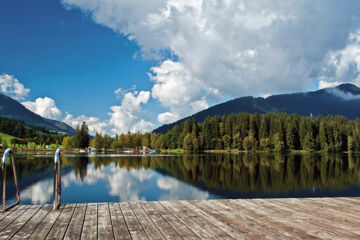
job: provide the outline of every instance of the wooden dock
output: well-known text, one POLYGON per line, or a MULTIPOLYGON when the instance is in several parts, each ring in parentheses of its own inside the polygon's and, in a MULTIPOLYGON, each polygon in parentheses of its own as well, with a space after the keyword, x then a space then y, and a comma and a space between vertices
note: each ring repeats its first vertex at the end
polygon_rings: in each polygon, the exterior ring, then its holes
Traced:
POLYGON ((360 198, 318 198, 296 199, 269 199, 235 200, 177 201, 101 203, 77 204, 63 204, 58 211, 51 211, 51 205, 20 205, 4 213, 0 213, 0 239, 141 239, 360 239, 360 198))

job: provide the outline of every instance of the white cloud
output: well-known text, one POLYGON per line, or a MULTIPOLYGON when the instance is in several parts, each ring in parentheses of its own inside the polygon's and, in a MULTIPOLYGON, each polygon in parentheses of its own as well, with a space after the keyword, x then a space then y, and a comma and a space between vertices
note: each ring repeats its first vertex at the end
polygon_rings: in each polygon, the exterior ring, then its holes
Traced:
POLYGON ((353 100, 360 99, 360 95, 355 95, 349 92, 345 92, 337 88, 331 88, 327 89, 327 92, 335 96, 344 100, 353 100))
POLYGON ((182 63, 170 60, 166 60, 158 67, 154 67, 151 69, 154 75, 149 75, 154 83, 152 90, 152 97, 159 100, 162 106, 169 108, 170 112, 161 113, 158 117, 159 122, 164 123, 174 121, 181 117, 193 114, 208 107, 206 97, 198 98, 202 93, 202 82, 198 81, 185 67, 182 63))
POLYGON ((133 85, 132 88, 128 89, 119 88, 114 91, 114 93, 117 99, 121 99, 126 93, 131 92, 136 90, 136 85, 133 85))
POLYGON ((194 110, 194 102, 201 101, 195 107, 205 108, 209 103, 213 103, 224 97, 236 97, 244 95, 259 95, 304 90, 310 86, 313 80, 323 76, 324 61, 330 51, 336 53, 341 50, 341 61, 337 63, 337 74, 357 69, 353 77, 357 78, 359 68, 352 66, 359 61, 358 39, 352 35, 350 45, 347 40, 350 33, 356 32, 360 26, 358 11, 360 2, 355 0, 344 1, 326 0, 295 0, 291 1, 231 0, 223 1, 157 0, 143 1, 123 0, 62 0, 63 4, 69 8, 78 8, 90 16, 95 22, 127 36, 138 43, 144 56, 160 60, 159 66, 152 68, 152 79, 154 83, 151 95, 169 110, 158 116, 163 123, 191 114, 194 110), (171 60, 164 59, 164 50, 176 57, 171 60))
POLYGON ((154 126, 151 122, 144 120, 145 114, 141 107, 142 104, 146 104, 150 97, 150 91, 141 91, 139 92, 135 91, 133 92, 128 92, 124 95, 120 106, 114 106, 110 107, 111 111, 109 114, 110 117, 109 124, 112 128, 112 133, 125 133, 128 131, 136 132, 140 131, 141 132, 153 130, 154 126))
POLYGON ((147 118, 146 114, 142 109, 141 105, 147 103, 150 97, 150 92, 144 91, 136 92, 138 91, 128 92, 131 90, 115 90, 115 95, 120 96, 119 94, 124 94, 122 98, 120 106, 114 106, 110 107, 111 111, 109 114, 110 118, 108 119, 101 119, 97 117, 81 115, 75 116, 67 112, 64 118, 61 110, 56 105, 55 101, 51 98, 47 97, 41 98, 37 98, 34 102, 28 101, 22 103, 25 107, 43 117, 62 121, 75 128, 83 123, 81 122, 86 122, 88 126, 90 135, 93 135, 97 132, 103 134, 108 134, 112 135, 117 134, 124 133, 128 131, 135 132, 141 132, 150 131, 156 126, 151 122, 146 120, 147 118))
POLYGON ((329 82, 322 80, 320 80, 319 83, 319 89, 321 89, 335 87, 341 84, 341 82, 329 82))
POLYGON ((6 74, 0 74, 0 87, 1 91, 5 94, 7 94, 16 99, 23 99, 29 95, 30 89, 25 88, 23 84, 18 81, 14 76, 6 74))
POLYGON ((352 82, 360 85, 360 32, 355 33, 350 33, 346 46, 340 50, 330 51, 327 57, 327 65, 324 69, 324 74, 328 80, 333 81, 330 83, 348 82, 352 82))
POLYGON ((87 124, 89 131, 90 134, 93 135, 97 132, 103 134, 107 133, 107 129, 108 125, 107 121, 100 120, 99 118, 95 117, 90 117, 83 115, 82 115, 75 117, 71 114, 67 113, 63 121, 72 127, 75 128, 80 125, 84 122, 87 124))
POLYGON ((159 114, 157 120, 158 118, 158 122, 163 123, 163 124, 175 122, 179 117, 179 116, 174 114, 170 112, 166 112, 159 114))
POLYGON ((42 98, 38 98, 33 102, 29 101, 23 102, 22 103, 26 108, 35 113, 43 117, 56 120, 60 120, 62 113, 58 107, 56 106, 55 102, 52 98, 46 97, 42 98))

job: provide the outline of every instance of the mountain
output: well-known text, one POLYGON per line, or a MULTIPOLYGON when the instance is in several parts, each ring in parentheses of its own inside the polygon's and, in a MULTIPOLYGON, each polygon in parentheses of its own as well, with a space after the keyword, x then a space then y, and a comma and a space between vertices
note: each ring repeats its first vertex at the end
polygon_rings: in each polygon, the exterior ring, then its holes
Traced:
POLYGON ((193 118, 198 121, 202 122, 207 116, 221 115, 225 115, 242 112, 253 113, 294 113, 306 116, 311 114, 314 116, 321 115, 325 116, 330 114, 333 115, 341 115, 346 117, 349 119, 354 119, 360 116, 360 88, 352 84, 347 83, 331 88, 327 88, 315 91, 308 92, 274 95, 267 98, 257 97, 257 98, 249 96, 237 98, 208 108, 193 115, 177 121, 171 124, 166 124, 154 130, 157 133, 165 133, 176 125, 180 125, 185 121, 193 118))
POLYGON ((0 94, 0 116, 8 118, 20 120, 24 121, 27 125, 43 127, 43 128, 59 132, 64 132, 72 136, 75 132, 73 128, 66 124, 66 123, 41 117, 40 115, 36 114, 29 110, 20 103, 12 98, 2 94, 0 94))

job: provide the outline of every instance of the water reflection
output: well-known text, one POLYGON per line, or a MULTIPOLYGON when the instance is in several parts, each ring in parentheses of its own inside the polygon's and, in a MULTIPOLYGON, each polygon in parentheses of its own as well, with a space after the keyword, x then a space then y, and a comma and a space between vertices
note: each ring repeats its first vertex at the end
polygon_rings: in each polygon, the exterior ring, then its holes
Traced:
MULTIPOLYGON (((62 200, 66 202, 97 202, 120 201, 196 199, 272 197, 360 196, 360 160, 358 155, 280 155, 248 154, 230 155, 214 154, 212 155, 152 156, 137 157, 127 156, 100 156, 96 157, 78 156, 63 157, 62 180, 63 187, 62 200)), ((50 157, 36 157, 22 156, 17 168, 19 173, 22 203, 48 203, 52 201, 53 187, 53 163, 50 157)), ((8 190, 9 198, 14 197, 14 192, 8 190)), ((9 189, 12 181, 8 181, 9 189)), ((12 176, 7 176, 10 180, 12 176)))

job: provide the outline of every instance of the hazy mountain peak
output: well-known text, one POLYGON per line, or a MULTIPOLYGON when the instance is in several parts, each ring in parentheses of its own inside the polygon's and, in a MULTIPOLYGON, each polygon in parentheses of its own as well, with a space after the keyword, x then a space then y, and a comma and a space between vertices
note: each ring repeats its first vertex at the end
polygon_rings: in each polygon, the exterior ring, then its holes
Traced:
POLYGON ((343 84, 341 84, 335 87, 335 89, 341 90, 341 91, 350 93, 355 95, 359 95, 360 93, 360 88, 353 84, 347 83, 343 84))

